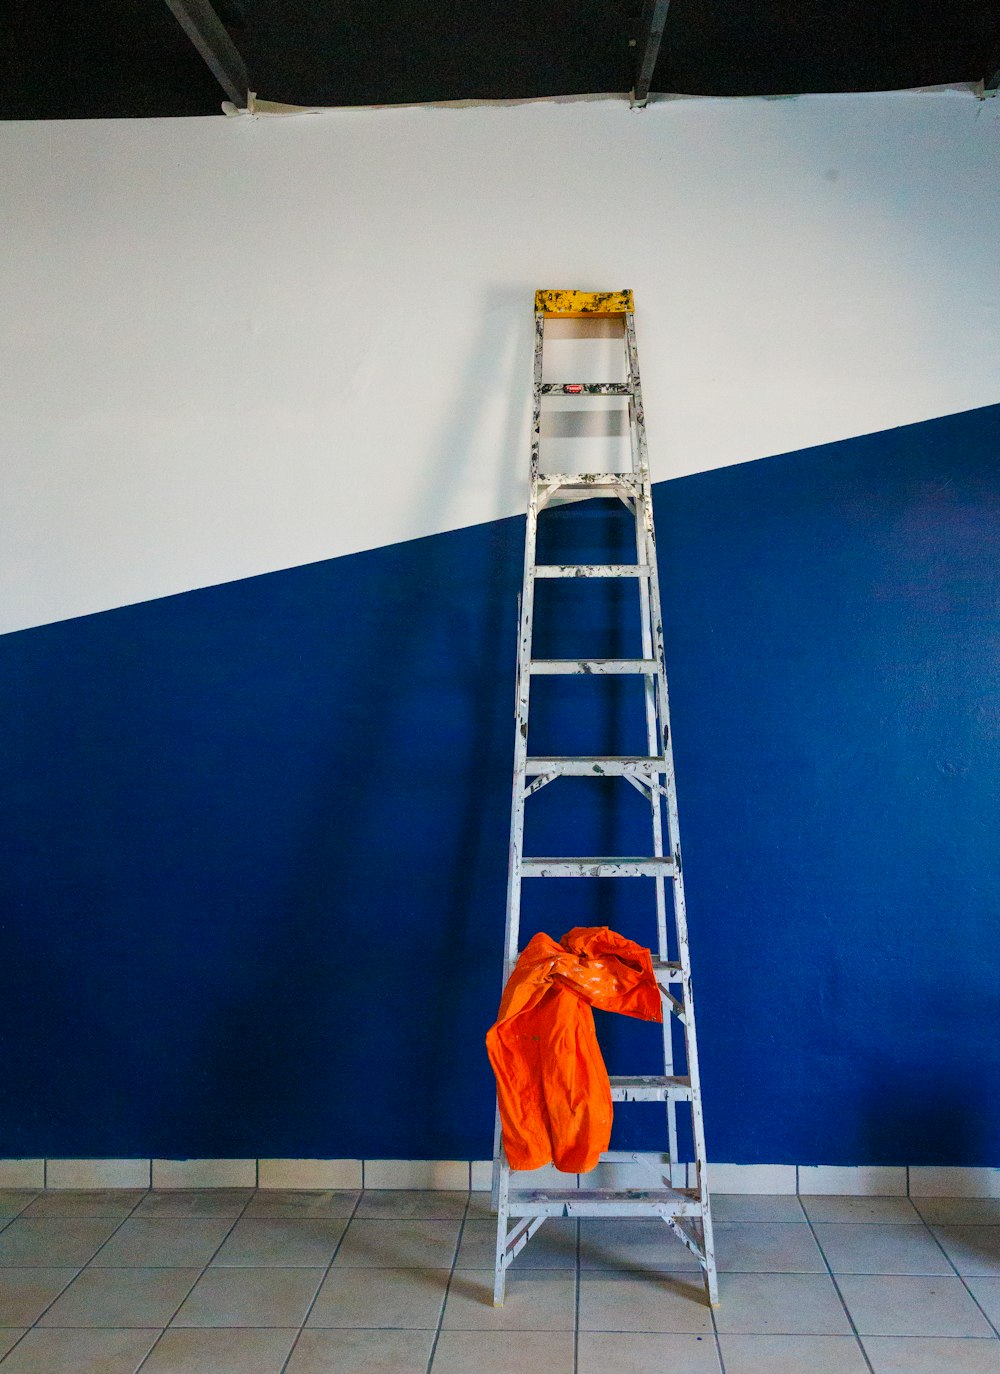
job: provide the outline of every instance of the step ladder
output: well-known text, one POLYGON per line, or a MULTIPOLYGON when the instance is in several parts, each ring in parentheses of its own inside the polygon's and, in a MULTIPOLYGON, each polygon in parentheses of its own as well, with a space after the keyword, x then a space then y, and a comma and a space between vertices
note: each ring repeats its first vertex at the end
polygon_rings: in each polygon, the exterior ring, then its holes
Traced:
POLYGON ((517 667, 516 730, 505 943, 504 983, 519 957, 522 883, 529 879, 559 877, 650 877, 654 880, 656 940, 654 969, 663 1000, 663 1075, 610 1078, 612 1101, 666 1104, 666 1151, 661 1154, 605 1153, 601 1163, 647 1165, 658 1186, 650 1188, 543 1188, 519 1186, 504 1154, 498 1113, 494 1148, 493 1203, 498 1218, 494 1303, 503 1303, 507 1268, 548 1217, 658 1217, 700 1261, 711 1305, 718 1301, 687 934, 651 492, 631 292, 540 291, 536 293, 531 461, 517 667), (529 707, 532 678, 545 674, 631 674, 643 679, 647 754, 607 757, 533 756, 529 753, 529 707), (643 856, 529 857, 523 853, 525 802, 553 780, 564 777, 622 778, 649 800, 651 845, 643 856), (536 580, 552 578, 632 578, 638 581, 641 640, 640 658, 541 659, 532 656, 532 633, 536 580), (543 402, 554 396, 627 397, 631 456, 630 471, 541 472, 539 466, 543 402), (635 518, 635 563, 619 564, 537 564, 536 541, 539 517, 547 506, 594 497, 617 498, 635 518), (620 322, 625 354, 625 382, 542 381, 546 320, 596 318, 620 322), (695 1158, 691 1166, 678 1158, 678 1105, 688 1103, 695 1158), (685 1063, 675 1066, 673 1023, 681 1024, 685 1063))

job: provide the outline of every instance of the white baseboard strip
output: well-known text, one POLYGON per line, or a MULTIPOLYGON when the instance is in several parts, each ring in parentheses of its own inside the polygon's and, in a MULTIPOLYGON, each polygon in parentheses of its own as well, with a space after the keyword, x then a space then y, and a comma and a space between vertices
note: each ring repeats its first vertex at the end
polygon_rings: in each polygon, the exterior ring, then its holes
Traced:
MULTIPOLYGON (((382 1189, 488 1190, 491 1182, 492 1161, 316 1159, 0 1159, 0 1190, 181 1188, 382 1189)), ((709 1186, 716 1193, 942 1197, 1000 1197, 1000 1167, 739 1164, 709 1163, 709 1186)), ((599 1177, 559 1174, 552 1167, 516 1177, 520 1185, 575 1187, 580 1186, 625 1187, 650 1186, 635 1165, 610 1162, 599 1165, 599 1177)))

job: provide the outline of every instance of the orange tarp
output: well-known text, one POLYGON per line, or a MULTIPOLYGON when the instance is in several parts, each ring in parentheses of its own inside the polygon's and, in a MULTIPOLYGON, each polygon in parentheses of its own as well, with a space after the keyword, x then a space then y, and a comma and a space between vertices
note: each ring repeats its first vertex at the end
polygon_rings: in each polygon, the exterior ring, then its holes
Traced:
POLYGON ((591 1006, 651 1021, 662 1021, 662 1007, 649 950, 604 927, 576 927, 558 943, 545 933, 535 935, 521 954, 504 991, 497 1020, 485 1039, 495 1075, 504 1146, 511 1168, 531 1170, 553 1162, 565 1172, 587 1172, 595 1166, 611 1140, 612 1106, 609 1079, 597 1040, 591 1006))

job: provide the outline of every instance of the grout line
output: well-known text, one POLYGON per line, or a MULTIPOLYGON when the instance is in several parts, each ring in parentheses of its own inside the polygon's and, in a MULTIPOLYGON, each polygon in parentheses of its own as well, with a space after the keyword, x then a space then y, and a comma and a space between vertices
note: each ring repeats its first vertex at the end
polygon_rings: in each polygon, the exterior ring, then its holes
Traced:
POLYGON ((865 1363, 866 1367, 871 1374, 875 1374, 873 1367, 839 1285, 816 1233, 814 1224, 808 1214, 803 1207, 808 1226, 819 1251, 827 1272, 833 1284, 865 1363))
POLYGON ((472 1197, 470 1188, 460 1227, 448 1279, 442 1301, 437 1324, 432 1341, 425 1373, 430 1374, 436 1354, 438 1343, 443 1327, 443 1319, 452 1282, 457 1265, 457 1261, 471 1205, 472 1197))
POLYGON ((582 1230, 579 1217, 576 1222, 575 1269, 575 1309, 573 1335, 573 1374, 578 1374, 579 1362, 579 1342, 580 1332, 579 1328, 582 1276, 581 1254, 582 1246, 582 1230))
POLYGON ((363 1189, 358 1191, 358 1195, 342 1233, 335 1246, 332 1254, 312 1299, 308 1305, 300 1325, 287 1356, 281 1365, 279 1374, 283 1374, 292 1358, 311 1314, 346 1236, 350 1226, 354 1220, 364 1194, 363 1189))
MULTIPOLYGON (((725 1362, 721 1347, 720 1335, 717 1324, 715 1308, 709 1302, 709 1308, 717 1358, 721 1374, 726 1374, 725 1362)), ((708 1296, 706 1289, 706 1297, 708 1296)))
MULTIPOLYGON (((35 1318, 9 1352, 3 1356, 3 1360, 7 1360, 7 1355, 11 1354, 30 1331, 36 1328, 41 1319, 61 1297, 65 1294, 68 1289, 84 1271, 95 1256, 130 1218, 143 1199, 141 1197, 136 1199, 131 1209, 120 1220, 118 1225, 86 1263, 78 1267, 75 1273, 35 1318)), ((61 1220, 69 1220, 72 1218, 65 1218, 61 1220)), ((32 1205, 28 1202, 25 1207, 32 1205)))
MULTIPOLYGON (((231 1224, 203 1267, 186 1295, 178 1305, 170 1319, 161 1330, 160 1334, 137 1368, 135 1374, 140 1374, 141 1370, 157 1348, 162 1338, 170 1328, 170 1324, 197 1285, 205 1275, 212 1263, 238 1223, 243 1217, 255 1194, 251 1193, 240 1210, 232 1219, 231 1224)), ((155 1266, 159 1267, 197 1267, 195 1266, 155 1266)), ((169 1190, 173 1191, 198 1191, 196 1190, 169 1190)))
POLYGON ((996 1335, 1000 1337, 1000 1329, 989 1316, 967 1283, 966 1278, 958 1271, 957 1267, 931 1226, 925 1220, 924 1224, 946 1260, 978 1309, 990 1327, 996 1335))

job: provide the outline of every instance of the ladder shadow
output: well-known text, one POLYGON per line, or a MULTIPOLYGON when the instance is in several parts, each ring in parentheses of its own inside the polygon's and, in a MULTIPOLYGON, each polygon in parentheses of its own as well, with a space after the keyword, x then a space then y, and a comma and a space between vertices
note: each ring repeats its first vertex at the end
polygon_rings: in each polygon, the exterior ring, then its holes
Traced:
MULTIPOLYGON (((396 1155, 433 1158, 449 1154, 448 1141, 476 1136, 480 1159, 490 1155, 493 1105, 483 1037, 495 1013, 504 917, 512 726, 517 594, 521 569, 521 520, 491 519, 487 528, 446 532, 316 566, 317 577, 359 589, 367 604, 338 607, 330 638, 347 637, 354 658, 329 693, 330 730, 320 744, 311 801, 302 807, 296 847, 288 862, 289 881, 273 900, 274 924, 257 956, 258 978, 205 1025, 203 1074, 240 1083, 250 1121, 275 1123, 274 1157, 367 1156, 396 1155), (455 714, 443 757, 434 748, 439 721, 425 731, 413 705, 427 702, 429 690, 439 692, 455 714), (287 1005, 293 987, 297 1025, 280 1027, 267 1045, 268 1009, 287 1005), (374 832, 392 792, 395 823, 411 832, 404 843, 374 832), (440 775, 454 780, 441 816, 424 805, 440 775), (411 885, 404 867, 415 835, 427 841, 411 885), (471 550, 473 562, 456 583, 456 560, 471 550), (288 1139, 286 1121, 296 1121, 304 1139, 288 1139), (360 1108, 351 1098, 363 1081, 366 1100, 360 1108), (441 649, 429 670, 427 644, 441 649)), ((454 379, 455 406, 432 445, 414 524, 437 525, 452 511, 456 487, 472 479, 469 435, 479 423, 495 425, 496 386, 514 399, 502 417, 502 442, 511 459, 494 509, 515 508, 526 485, 531 338, 530 290, 490 293, 479 308, 480 327, 463 374, 454 379)), ((179 1105, 192 1134, 213 1115, 192 1100, 179 1105)))

